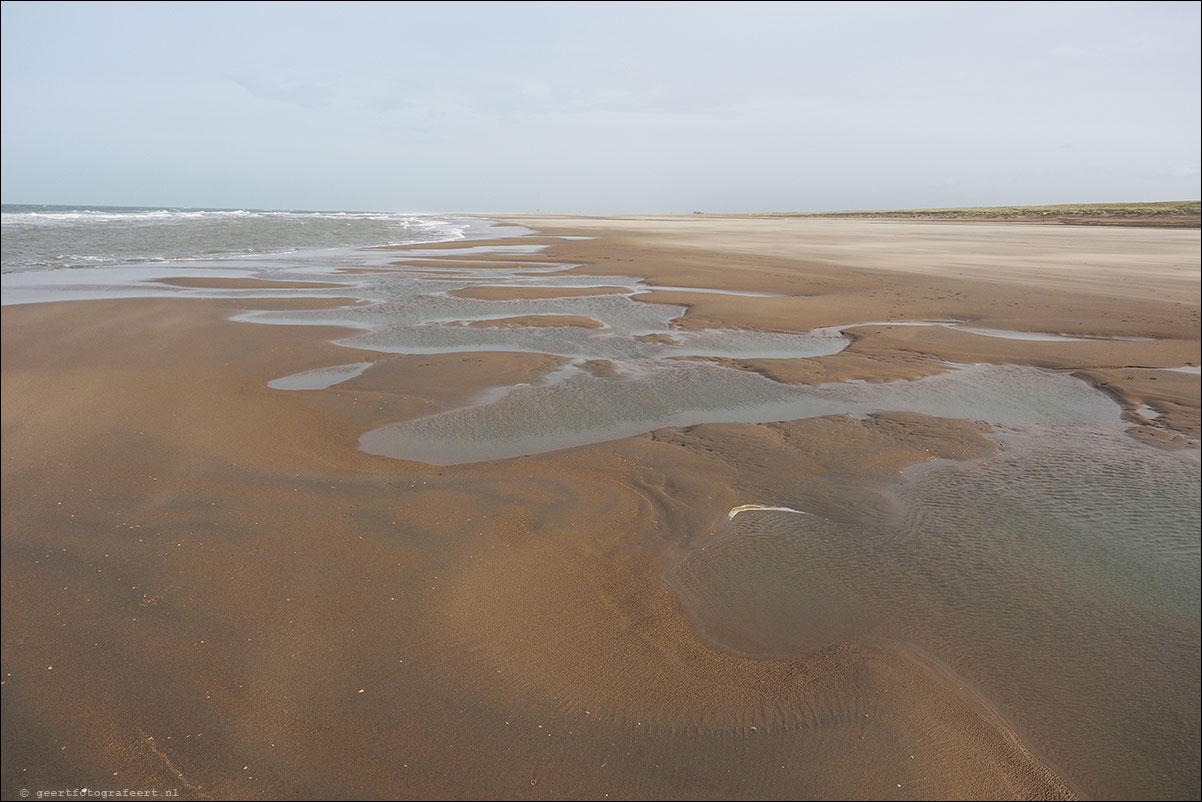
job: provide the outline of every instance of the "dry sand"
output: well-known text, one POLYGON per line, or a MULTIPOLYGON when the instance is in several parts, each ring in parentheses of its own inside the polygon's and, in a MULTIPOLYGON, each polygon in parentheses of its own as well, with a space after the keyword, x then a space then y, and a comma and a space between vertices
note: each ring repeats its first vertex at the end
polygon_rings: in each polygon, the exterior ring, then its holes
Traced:
MULTIPOLYGON (((363 357, 329 342, 340 330, 231 323, 234 311, 304 302, 130 300, 6 307, 3 317, 3 796, 24 788, 179 788, 191 798, 343 797, 1058 798, 1073 793, 992 707, 939 665, 899 646, 849 642, 793 659, 752 659, 710 645, 665 577, 673 563, 705 541, 736 504, 770 503, 775 482, 851 470, 882 479, 932 455, 971 459, 994 447, 973 424, 911 416, 837 417, 786 424, 701 426, 497 463, 436 467, 366 455, 355 444, 366 428, 463 403, 484 388, 534 379, 563 360, 531 354, 380 355, 365 374, 324 391, 296 393, 266 387, 277 376, 363 357)), ((806 221, 814 246, 788 221, 549 219, 519 221, 551 234, 600 235, 601 240, 561 241, 534 259, 585 263, 589 272, 645 276, 656 283, 789 293, 788 299, 689 294, 683 326, 724 324, 793 330, 889 317, 981 319, 998 328, 1157 336, 1155 343, 989 341, 945 329, 866 328, 847 352, 818 360, 759 360, 749 366, 789 382, 938 372, 941 359, 1004 359, 1090 372, 1128 402, 1163 409, 1155 431, 1197 437, 1198 377, 1156 383, 1131 368, 1198 363, 1198 268, 1144 242, 1154 274, 1142 275, 1090 239, 1112 231, 1041 228, 1077 242, 1005 244, 989 227, 921 225, 913 237, 954 237, 893 254, 874 233, 875 221, 806 221)))

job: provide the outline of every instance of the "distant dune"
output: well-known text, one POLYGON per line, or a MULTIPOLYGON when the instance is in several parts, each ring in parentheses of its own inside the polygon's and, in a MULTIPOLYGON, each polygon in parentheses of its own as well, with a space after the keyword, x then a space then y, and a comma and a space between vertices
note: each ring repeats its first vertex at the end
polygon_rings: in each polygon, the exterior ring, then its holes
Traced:
POLYGON ((1076 225, 1105 225, 1195 228, 1202 226, 1202 200, 1138 203, 1102 203, 918 209, 884 210, 851 210, 809 213, 787 213, 757 214, 748 216, 880 218, 1053 223, 1076 225))

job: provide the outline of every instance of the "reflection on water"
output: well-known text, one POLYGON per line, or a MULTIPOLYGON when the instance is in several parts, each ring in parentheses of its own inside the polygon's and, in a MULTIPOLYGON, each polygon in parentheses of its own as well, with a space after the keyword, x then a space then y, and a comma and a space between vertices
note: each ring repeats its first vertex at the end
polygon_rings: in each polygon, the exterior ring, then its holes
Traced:
POLYGON ((279 378, 268 382, 268 386, 275 389, 290 390, 307 390, 324 389, 352 379, 360 375, 368 368, 372 366, 372 362, 361 362, 316 369, 279 378))
POLYGON ((949 328, 981 336, 1011 340, 1043 342, 1127 341, 1131 342, 1144 341, 1151 341, 1155 338, 1126 336, 1069 334, 1050 332, 1039 332, 1019 331, 973 326, 962 321, 952 320, 865 322, 832 327, 821 330, 841 333, 856 328, 874 326, 936 327, 949 328))
POLYGON ((583 369, 559 371, 557 381, 515 387, 489 402, 385 426, 362 435, 359 446, 370 453, 437 464, 451 464, 507 458, 641 434, 661 427, 720 422, 760 422, 792 420, 840 414, 863 415, 879 411, 909 411, 944 417, 981 419, 1000 424, 1079 423, 1119 432, 1123 426, 1116 403, 1073 377, 1027 367, 982 365, 962 366, 948 373, 916 380, 887 383, 850 382, 812 386, 783 385, 754 373, 693 360, 644 360, 624 363, 625 376, 602 379, 583 369))
MULTIPOLYGON (((997 435, 1005 448, 993 458, 925 471, 896 491, 901 512, 876 521, 755 511, 724 523, 716 539, 687 556, 671 577, 709 637, 738 650, 761 654, 799 654, 852 638, 908 642, 940 658, 992 700, 1049 759, 1087 793, 1109 797, 1182 797, 1199 784, 1199 462, 1197 452, 1164 452, 1123 437, 1071 427, 1039 425, 997 435)), ((808 497, 803 487, 785 501, 802 509, 841 506, 808 497)), ((863 491, 850 482, 834 492, 852 497, 863 491)))

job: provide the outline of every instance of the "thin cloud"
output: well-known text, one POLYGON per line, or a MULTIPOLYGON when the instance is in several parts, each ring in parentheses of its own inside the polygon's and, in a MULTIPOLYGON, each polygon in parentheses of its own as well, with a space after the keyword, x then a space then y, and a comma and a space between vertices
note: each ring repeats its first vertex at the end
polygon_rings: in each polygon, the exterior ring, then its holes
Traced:
POLYGON ((310 109, 334 106, 338 95, 335 78, 328 76, 300 77, 277 77, 249 74, 225 76, 230 80, 258 99, 288 103, 310 109))

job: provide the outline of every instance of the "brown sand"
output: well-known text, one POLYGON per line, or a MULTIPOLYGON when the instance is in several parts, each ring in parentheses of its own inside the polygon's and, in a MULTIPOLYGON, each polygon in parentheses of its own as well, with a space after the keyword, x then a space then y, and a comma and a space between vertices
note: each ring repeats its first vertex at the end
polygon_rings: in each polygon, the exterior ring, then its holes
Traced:
MULTIPOLYGON (((321 342, 331 331, 230 324, 228 303, 118 301, 19 307, 4 318, 5 787, 103 786, 115 770, 123 787, 181 787, 192 796, 467 796, 888 795, 899 781, 918 795, 962 796, 988 786, 1001 795, 1066 793, 980 700, 912 655, 852 643, 797 661, 757 661, 722 652, 699 640, 662 575, 674 555, 736 503, 731 465, 652 437, 498 464, 440 469, 373 458, 354 449, 355 435, 369 424, 407 414, 348 382, 323 393, 279 393, 264 386, 273 375, 346 359, 346 350, 321 342)), ((836 419, 815 422, 805 441, 875 452, 891 439, 875 423, 836 419)), ((492 360, 460 357, 429 362, 422 386, 470 388, 496 379, 492 360)), ((845 456, 822 449, 811 470, 845 456)), ((904 450, 887 459, 890 469, 918 455, 904 450)))
POLYGON ((546 315, 532 315, 471 321, 468 325, 474 327, 579 327, 593 329, 603 328, 604 324, 594 318, 578 315, 569 315, 550 314, 546 315))
POLYGON ((607 295, 629 292, 626 288, 614 286, 584 287, 540 287, 536 286, 514 287, 488 285, 490 286, 476 286, 451 291, 450 294, 458 297, 491 300, 539 299, 607 295))
MULTIPOLYGON (((849 642, 790 660, 751 659, 716 648, 696 628, 665 575, 739 503, 771 503, 780 481, 850 472, 882 479, 933 455, 970 459, 993 446, 973 424, 912 416, 836 417, 787 424, 701 426, 515 460, 442 468, 369 456, 355 449, 358 434, 375 425, 463 403, 485 387, 533 379, 563 361, 526 354, 375 355, 331 345, 342 330, 230 323, 235 301, 133 300, 8 307, 3 316, 3 796, 23 788, 181 788, 188 797, 732 797, 1068 797, 1072 793, 989 705, 944 669, 902 648, 849 642), (377 363, 363 375, 321 392, 283 392, 265 386, 279 375, 366 358, 377 363)), ((1148 293, 1128 303, 1108 292, 1071 292, 1055 277, 1024 303, 1008 281, 810 261, 758 230, 750 239, 676 222, 689 236, 674 237, 604 220, 538 221, 550 233, 604 234, 606 243, 555 240, 547 255, 668 283, 794 292, 790 299, 690 295, 690 318, 795 330, 885 316, 986 318, 997 327, 1157 335, 1138 352, 1145 367, 1181 358, 1184 341, 1197 348, 1197 277, 1190 293, 1148 293), (801 293, 822 288, 825 304, 801 293)), ((985 348, 930 329, 864 331, 847 353, 814 361, 760 360, 751 366, 790 381, 934 372, 941 357, 985 348)), ((1197 420, 1197 380, 1167 389, 1118 364, 1129 356, 1111 343, 1061 343, 1079 350, 1029 350, 1049 344, 999 341, 1006 359, 1096 371, 1133 402, 1183 407, 1172 421, 1197 420)), ((1086 270, 1087 286, 1105 286, 1086 270)))

